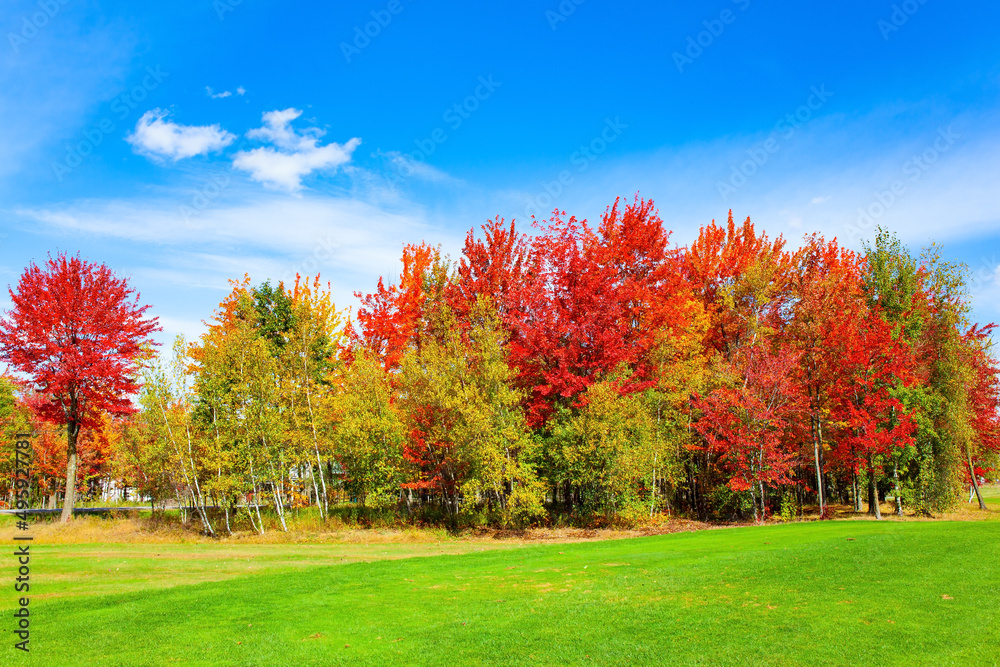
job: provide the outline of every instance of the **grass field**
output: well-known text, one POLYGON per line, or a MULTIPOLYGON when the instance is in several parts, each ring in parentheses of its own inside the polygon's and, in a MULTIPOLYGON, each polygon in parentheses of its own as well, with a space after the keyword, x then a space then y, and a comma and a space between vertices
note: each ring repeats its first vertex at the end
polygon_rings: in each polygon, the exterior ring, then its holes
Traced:
MULTIPOLYGON (((140 544, 34 545, 32 561, 31 655, 13 650, 11 635, 0 651, 0 664, 93 665, 231 664, 236 665, 419 664, 997 664, 1000 643, 1000 522, 837 521, 714 530, 623 540, 534 545, 496 540, 441 540, 407 543, 292 545, 140 544)), ((9 626, 14 600, 10 593, 0 601, 9 626)))

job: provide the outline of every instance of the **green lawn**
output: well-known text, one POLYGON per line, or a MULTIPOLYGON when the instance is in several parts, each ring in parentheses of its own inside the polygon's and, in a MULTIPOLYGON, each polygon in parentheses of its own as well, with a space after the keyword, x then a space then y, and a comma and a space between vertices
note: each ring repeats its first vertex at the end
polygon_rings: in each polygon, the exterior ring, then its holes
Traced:
MULTIPOLYGON (((706 531, 637 539, 505 548, 490 551, 469 543, 341 545, 35 545, 33 563, 31 665, 118 665, 209 664, 254 665, 399 664, 673 664, 997 664, 1000 611, 1000 522, 896 522, 845 521, 706 531), (473 552, 439 555, 448 549, 473 552)), ((0 664, 28 664, 3 627, 8 639, 0 651, 0 664)), ((9 626, 13 594, 0 599, 9 626)))

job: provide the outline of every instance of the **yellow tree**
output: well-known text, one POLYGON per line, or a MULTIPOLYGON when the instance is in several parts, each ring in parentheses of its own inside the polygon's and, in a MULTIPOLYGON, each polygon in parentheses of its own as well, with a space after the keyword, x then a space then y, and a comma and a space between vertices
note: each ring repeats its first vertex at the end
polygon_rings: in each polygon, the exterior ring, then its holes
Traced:
POLYGON ((374 353, 358 346, 353 352, 353 361, 342 371, 339 390, 330 402, 328 415, 335 426, 333 434, 334 451, 342 470, 345 490, 368 508, 385 508, 394 505, 399 499, 401 485, 410 480, 410 465, 404 460, 403 451, 406 440, 406 430, 393 399, 393 391, 389 376, 374 353))
MULTIPOLYGON (((287 415, 288 439, 293 445, 294 461, 305 465, 312 483, 317 506, 323 518, 328 512, 328 493, 323 454, 329 454, 330 437, 321 438, 321 414, 330 410, 327 406, 332 395, 330 383, 331 375, 340 366, 337 356, 343 337, 344 319, 333 303, 329 282, 324 289, 318 276, 310 280, 297 277, 294 285, 283 294, 291 314, 279 358, 282 393, 288 408, 287 415)), ((263 294, 256 290, 258 301, 263 294)))
POLYGON ((401 402, 412 437, 406 455, 420 470, 420 480, 413 485, 440 493, 448 512, 458 514, 460 499, 473 506, 482 504, 497 511, 502 522, 524 523, 541 515, 542 486, 523 455, 533 446, 521 406, 522 394, 512 386, 516 373, 506 362, 504 335, 494 305, 485 297, 479 297, 470 314, 467 331, 457 322, 446 305, 437 303, 429 325, 430 333, 418 349, 412 349, 403 359, 400 381, 401 402))

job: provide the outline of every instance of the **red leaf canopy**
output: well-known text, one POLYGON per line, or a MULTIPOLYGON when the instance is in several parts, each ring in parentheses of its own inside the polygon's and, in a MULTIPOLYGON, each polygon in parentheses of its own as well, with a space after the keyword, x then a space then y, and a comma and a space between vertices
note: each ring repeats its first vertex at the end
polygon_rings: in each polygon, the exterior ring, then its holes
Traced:
POLYGON ((134 411, 128 396, 139 388, 135 380, 136 364, 151 333, 160 329, 155 318, 143 318, 148 306, 140 306, 137 295, 125 279, 116 277, 109 268, 60 253, 56 258, 50 257, 43 268, 31 263, 21 276, 16 290, 9 290, 14 307, 0 321, 0 355, 16 370, 28 376, 31 382, 48 400, 37 403, 39 417, 55 423, 77 423, 92 427, 102 411, 116 415, 134 411))

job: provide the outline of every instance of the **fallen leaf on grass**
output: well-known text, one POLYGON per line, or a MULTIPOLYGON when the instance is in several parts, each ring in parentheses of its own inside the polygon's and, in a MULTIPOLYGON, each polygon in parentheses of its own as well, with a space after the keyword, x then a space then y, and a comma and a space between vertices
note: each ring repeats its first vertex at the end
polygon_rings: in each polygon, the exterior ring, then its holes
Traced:
POLYGON ((322 638, 324 635, 321 633, 316 633, 302 640, 304 641, 310 639, 315 639, 322 638))
POLYGON ((941 595, 942 599, 949 600, 954 599, 952 596, 945 594, 941 595))

